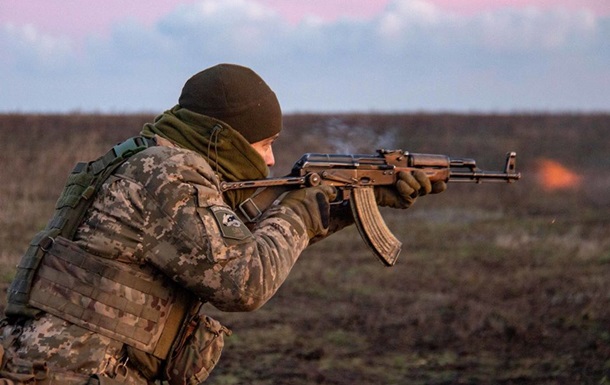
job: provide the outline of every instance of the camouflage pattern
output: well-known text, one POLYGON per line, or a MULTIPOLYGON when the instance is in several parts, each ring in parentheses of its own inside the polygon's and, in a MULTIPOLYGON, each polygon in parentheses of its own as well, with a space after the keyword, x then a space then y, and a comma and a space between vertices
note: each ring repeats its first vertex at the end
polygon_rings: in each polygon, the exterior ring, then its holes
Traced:
POLYGON ((146 263, 154 266, 177 283, 221 310, 230 311, 249 311, 258 308, 273 295, 287 276, 298 256, 309 242, 301 219, 281 208, 275 208, 250 232, 241 239, 223 237, 223 228, 231 225, 220 222, 212 209, 220 207, 227 212, 232 211, 225 203, 219 190, 219 180, 204 159, 195 152, 175 147, 157 146, 137 154, 123 165, 108 182, 96 199, 86 219, 74 238, 87 252, 107 258, 132 263, 146 263), (301 228, 292 229, 291 223, 301 223, 301 228))
POLYGON ((192 295, 183 292, 165 276, 152 266, 146 265, 134 265, 100 258, 86 252, 72 242, 58 236, 47 250, 39 267, 30 292, 29 304, 72 323, 122 342, 162 359, 167 357, 173 340, 185 318, 197 301, 191 300, 192 295))
POLYGON ((191 322, 187 331, 181 335, 181 339, 177 343, 178 347, 174 355, 169 358, 165 367, 166 379, 169 385, 199 384, 205 381, 208 377, 210 373, 219 360, 224 343, 224 335, 231 335, 231 331, 212 318, 204 315, 195 317, 191 322))
MULTIPOLYGON (((167 141, 159 138, 160 146, 152 147, 133 156, 118 169, 107 181, 96 197, 74 239, 77 244, 89 253, 104 259, 137 267, 155 268, 170 279, 174 284, 187 289, 193 295, 225 311, 251 311, 263 305, 275 293, 286 278, 301 252, 309 243, 303 222, 292 210, 279 206, 271 208, 254 228, 248 229, 232 213, 219 190, 219 180, 205 159, 196 152, 173 146, 167 141)), ((79 374, 108 373, 125 377, 124 383, 145 384, 146 380, 129 362, 125 365, 125 350, 120 343, 94 332, 89 331, 49 314, 25 322, 22 333, 9 350, 21 359, 46 361, 51 373, 67 370, 79 374)))

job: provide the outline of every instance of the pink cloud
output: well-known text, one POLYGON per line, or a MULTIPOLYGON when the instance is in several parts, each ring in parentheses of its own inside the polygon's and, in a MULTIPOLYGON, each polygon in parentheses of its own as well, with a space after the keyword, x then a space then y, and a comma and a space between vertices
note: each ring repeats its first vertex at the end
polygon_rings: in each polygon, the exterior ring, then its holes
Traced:
POLYGON ((0 0, 0 24, 11 23, 17 25, 32 25, 41 30, 48 33, 60 35, 81 36, 93 33, 102 34, 108 31, 113 22, 122 19, 130 18, 146 24, 152 23, 184 1, 114 0, 105 0, 101 2, 86 2, 78 0, 58 0, 54 1, 42 0, 0 0))
POLYGON ((440 7, 454 12, 471 14, 479 12, 492 10, 502 7, 521 8, 531 6, 544 9, 560 7, 564 7, 568 9, 588 9, 601 16, 605 16, 610 15, 610 1, 606 0, 462 0, 458 2, 454 0, 427 0, 440 7))
MULTIPOLYGON (((0 0, 0 24, 31 25, 42 32, 57 35, 64 35, 78 38, 92 34, 107 34, 113 24, 119 20, 132 19, 144 24, 152 24, 179 5, 196 2, 193 0, 171 0, 161 1, 139 0, 105 0, 101 2, 87 2, 80 0, 0 0)), ((249 0, 255 1, 275 10, 290 22, 295 23, 308 16, 315 16, 327 21, 332 21, 342 17, 358 18, 362 19, 371 18, 382 12, 391 0, 249 0)), ((460 0, 424 0, 448 11, 469 14, 496 9, 500 7, 518 7, 532 6, 547 8, 562 6, 572 10, 586 8, 601 16, 610 16, 610 1, 606 0, 460 0)))
MULTIPOLYGON (((383 11, 391 2, 390 0, 312 0, 305 1, 290 0, 253 0, 276 10, 291 22, 297 22, 306 16, 316 16, 324 20, 331 21, 341 17, 364 18, 371 18, 383 11)), ((610 16, 610 1, 606 0, 462 0, 458 1, 452 0, 421 0, 434 4, 443 10, 465 14, 473 14, 479 12, 492 10, 503 7, 522 8, 530 6, 546 9, 557 7, 564 7, 568 9, 588 9, 601 16, 610 16)))
POLYGON ((362 18, 369 18, 374 15, 380 13, 388 4, 390 0, 351 0, 347 1, 335 0, 312 0, 302 1, 294 0, 290 1, 282 0, 254 0, 260 3, 274 9, 291 22, 297 22, 308 16, 315 16, 327 21, 331 21, 341 17, 362 18))

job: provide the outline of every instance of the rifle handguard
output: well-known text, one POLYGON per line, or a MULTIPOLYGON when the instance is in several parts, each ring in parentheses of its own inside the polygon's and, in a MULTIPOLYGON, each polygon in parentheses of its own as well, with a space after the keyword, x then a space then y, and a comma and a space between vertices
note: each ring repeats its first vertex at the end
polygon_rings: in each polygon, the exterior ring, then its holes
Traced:
POLYGON ((351 191, 351 196, 350 203, 355 223, 360 233, 362 238, 384 265, 392 267, 395 263, 401 250, 402 243, 394 236, 387 226, 378 208, 375 197, 373 187, 356 188, 351 191))

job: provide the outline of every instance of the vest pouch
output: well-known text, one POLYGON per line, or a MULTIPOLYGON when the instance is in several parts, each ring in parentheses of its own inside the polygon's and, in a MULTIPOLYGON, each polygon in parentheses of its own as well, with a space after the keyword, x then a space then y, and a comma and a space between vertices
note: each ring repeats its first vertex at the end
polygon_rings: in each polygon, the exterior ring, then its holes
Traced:
POLYGON ((169 355, 172 345, 192 307, 192 299, 153 267, 148 265, 135 265, 98 257, 87 252, 73 242, 58 236, 48 248, 41 262, 30 292, 30 304, 35 307, 81 327, 134 347, 163 360, 169 355))
POLYGON ((205 315, 197 315, 186 325, 182 335, 175 343, 165 369, 166 380, 169 385, 197 385, 203 383, 208 377, 220 358, 222 350, 224 346, 224 335, 230 336, 232 332, 215 319, 205 315))

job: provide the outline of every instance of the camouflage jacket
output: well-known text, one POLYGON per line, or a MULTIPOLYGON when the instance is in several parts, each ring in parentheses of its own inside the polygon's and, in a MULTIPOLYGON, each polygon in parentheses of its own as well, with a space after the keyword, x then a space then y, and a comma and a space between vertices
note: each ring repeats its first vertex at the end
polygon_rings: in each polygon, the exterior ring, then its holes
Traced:
MULTIPOLYGON (((249 230, 233 216, 219 189, 219 180, 205 159, 196 152, 174 146, 166 140, 158 138, 159 146, 149 148, 131 157, 106 182, 99 192, 75 236, 76 243, 86 251, 98 257, 136 266, 157 269, 173 282, 199 298, 224 311, 251 311, 263 305, 277 290, 286 278, 301 252, 309 243, 303 221, 291 210, 278 206, 269 209, 259 223, 249 230)), ((28 320, 16 346, 16 356, 45 362, 51 367, 63 368, 85 375, 104 371, 109 365, 115 365, 121 354, 122 345, 111 339, 82 328, 49 314, 45 314, 38 319, 28 320)))

